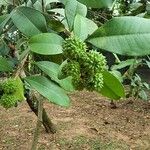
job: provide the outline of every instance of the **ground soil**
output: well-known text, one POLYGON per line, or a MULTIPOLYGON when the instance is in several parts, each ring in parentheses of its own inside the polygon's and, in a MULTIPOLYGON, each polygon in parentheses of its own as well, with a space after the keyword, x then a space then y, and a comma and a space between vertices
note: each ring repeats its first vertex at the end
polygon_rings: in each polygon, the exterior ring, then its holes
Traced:
MULTIPOLYGON (((63 108, 46 102, 44 106, 49 116, 56 125, 57 129, 57 133, 53 135, 45 132, 44 128, 41 128, 41 133, 38 146, 38 150, 150 150, 150 103, 139 100, 128 99, 116 103, 117 107, 116 109, 112 109, 109 100, 95 93, 83 91, 84 92, 77 92, 71 95, 71 107, 67 108, 63 108)), ((26 102, 22 102, 17 108, 13 108, 6 110, 0 107, 0 150, 30 150, 33 137, 34 130, 36 123, 36 118, 29 108, 26 102)))

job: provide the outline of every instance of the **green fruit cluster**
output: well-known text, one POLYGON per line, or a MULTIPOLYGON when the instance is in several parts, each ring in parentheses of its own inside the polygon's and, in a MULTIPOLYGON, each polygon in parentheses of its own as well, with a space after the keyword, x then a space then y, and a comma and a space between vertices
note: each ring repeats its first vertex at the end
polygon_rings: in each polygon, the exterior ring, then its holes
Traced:
POLYGON ((103 76, 102 72, 106 69, 106 60, 104 56, 100 53, 94 50, 87 51, 87 47, 85 43, 76 38, 72 37, 71 37, 67 39, 66 40, 63 46, 64 50, 64 55, 68 62, 62 69, 63 74, 64 74, 67 76, 72 76, 73 79, 72 80, 74 85, 77 90, 85 88, 88 90, 93 91, 99 91, 103 86, 103 76))
POLYGON ((15 80, 10 78, 11 79, 8 79, 4 82, 2 84, 2 90, 5 92, 3 93, 10 94, 16 92, 17 88, 16 81, 15 80))
POLYGON ((62 69, 62 73, 63 71, 64 76, 72 76, 72 80, 73 84, 76 89, 79 87, 81 75, 80 70, 80 64, 77 62, 75 61, 71 61, 65 65, 62 69))
POLYGON ((106 70, 106 60, 104 56, 100 53, 96 51, 92 50, 88 52, 86 57, 84 59, 84 64, 82 64, 86 67, 84 68, 90 69, 93 73, 102 72, 105 68, 106 70))
POLYGON ((87 85, 87 87, 86 88, 90 91, 94 91, 92 90, 99 91, 103 86, 103 74, 101 73, 97 73, 95 74, 89 78, 87 85))
POLYGON ((17 101, 16 97, 12 94, 3 94, 0 101, 1 106, 2 106, 7 109, 16 105, 17 101))
POLYGON ((65 57, 70 59, 73 60, 77 60, 81 58, 85 55, 87 48, 86 44, 79 39, 74 37, 69 37, 71 38, 67 38, 64 43, 63 46, 63 52, 65 57))
POLYGON ((22 101, 24 98, 24 91, 23 84, 20 78, 19 77, 17 78, 10 78, 1 83, 0 84, 0 91, 1 91, 0 95, 1 93, 0 98, 0 105, 1 105, 5 108, 7 109, 11 107, 16 106, 17 103, 22 101))

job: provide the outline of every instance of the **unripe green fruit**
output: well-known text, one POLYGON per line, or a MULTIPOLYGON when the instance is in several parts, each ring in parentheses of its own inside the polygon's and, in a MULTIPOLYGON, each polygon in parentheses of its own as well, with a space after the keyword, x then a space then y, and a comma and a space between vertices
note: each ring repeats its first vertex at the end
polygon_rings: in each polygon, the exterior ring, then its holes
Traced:
POLYGON ((65 77, 70 76, 72 76, 72 82, 75 88, 77 89, 79 87, 80 83, 80 78, 81 74, 80 71, 80 67, 79 63, 75 61, 70 61, 72 62, 69 62, 65 65, 64 66, 62 69, 62 73, 63 73, 65 77))
POLYGON ((63 51, 65 57, 70 59, 73 60, 78 60, 84 56, 82 55, 85 55, 87 48, 87 47, 85 43, 79 39, 74 37, 69 37, 71 38, 66 39, 63 45, 63 49, 64 53, 63 51))
POLYGON ((87 86, 86 86, 88 90, 93 91, 100 91, 100 90, 103 86, 103 77, 102 73, 96 73, 95 75, 91 76, 89 80, 87 82, 87 86))
POLYGON ((8 79, 3 82, 1 88, 2 86, 2 94, 0 98, 0 103, 3 107, 7 109, 11 107, 16 106, 17 102, 20 102, 25 99, 24 94, 24 89, 23 84, 20 78, 18 77, 16 78, 12 78, 8 79))
POLYGON ((106 70, 106 60, 105 56, 104 56, 100 53, 96 51, 92 50, 86 54, 88 55, 84 57, 83 65, 85 68, 86 69, 89 71, 91 72, 89 73, 93 73, 93 74, 102 72, 105 68, 106 70))
POLYGON ((17 99, 15 96, 16 95, 9 94, 11 95, 5 94, 1 97, 0 102, 0 104, 5 108, 7 109, 11 107, 14 107, 16 104, 18 100, 17 99))
POLYGON ((2 83, 2 88, 4 92, 4 93, 8 94, 15 93, 17 89, 17 84, 15 79, 11 78, 9 79, 8 79, 2 83))

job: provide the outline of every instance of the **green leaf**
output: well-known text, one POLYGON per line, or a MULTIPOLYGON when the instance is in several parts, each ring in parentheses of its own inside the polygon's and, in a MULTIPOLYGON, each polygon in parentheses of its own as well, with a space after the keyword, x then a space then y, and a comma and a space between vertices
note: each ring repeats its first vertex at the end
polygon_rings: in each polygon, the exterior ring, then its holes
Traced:
POLYGON ((29 41, 29 44, 31 51, 39 54, 46 55, 53 55, 62 53, 62 48, 63 38, 62 38, 56 34, 52 33, 41 33, 43 34, 39 34, 32 37, 31 38, 29 41))
POLYGON ((150 61, 146 61, 147 66, 150 68, 150 61))
POLYGON ((4 15, 0 16, 0 35, 5 25, 8 21, 10 19, 10 15, 4 15))
POLYGON ((7 17, 9 15, 4 15, 0 16, 0 26, 2 24, 7 17))
POLYGON ((12 16, 11 17, 13 22, 20 31, 27 36, 30 37, 37 34, 44 32, 48 31, 47 30, 46 23, 46 21, 43 15, 38 11, 29 7, 18 7, 12 12, 12 16))
POLYGON ((32 4, 36 3, 37 0, 31 0, 32 4))
POLYGON ((12 66, 10 64, 7 60, 7 59, 0 56, 0 72, 7 72, 12 71, 12 66))
POLYGON ((58 81, 59 85, 64 89, 67 91, 71 92, 75 91, 75 89, 72 83, 72 77, 70 76, 67 77, 58 81))
POLYGON ((9 51, 9 47, 8 46, 4 40, 1 40, 0 43, 0 55, 5 56, 7 55, 9 51))
POLYGON ((125 93, 123 85, 121 83, 117 78, 107 71, 104 71, 103 74, 104 81, 104 85, 100 92, 101 94, 111 99, 116 100, 121 99, 119 98, 125 97, 125 93))
POLYGON ((68 107, 70 102, 69 103, 69 98, 63 89, 62 89, 57 85, 51 81, 46 78, 42 76, 29 76, 31 77, 26 77, 25 79, 31 86, 33 88, 38 91, 41 95, 48 99, 49 101, 61 106, 65 106, 68 107))
POLYGON ((117 65, 113 65, 111 68, 111 70, 115 70, 125 68, 125 67, 133 65, 135 62, 138 63, 140 62, 138 62, 134 59, 127 59, 129 60, 122 61, 118 64, 117 65))
POLYGON ((123 78, 121 72, 120 72, 116 70, 113 70, 109 72, 114 75, 121 83, 123 82, 123 78))
POLYGON ((88 36, 89 35, 90 35, 98 28, 96 24, 91 20, 87 19, 87 18, 82 16, 78 14, 77 14, 75 18, 74 25, 74 31, 73 31, 76 36, 80 38, 80 39, 84 41, 88 36))
POLYGON ((77 7, 76 14, 80 14, 82 16, 86 17, 87 13, 87 8, 84 4, 77 2, 77 7))
POLYGON ((77 0, 80 2, 86 5, 87 7, 98 8, 108 7, 111 6, 114 0, 77 0))
POLYGON ((34 63, 47 75, 54 81, 56 82, 64 89, 71 92, 74 91, 74 88, 72 84, 72 77, 68 77, 64 79, 60 79, 58 78, 60 70, 60 66, 57 64, 52 62, 46 61, 41 61, 34 63))
POLYGON ((148 83, 144 82, 143 85, 146 89, 150 90, 150 85, 148 83))
POLYGON ((75 0, 70 0, 72 1, 68 0, 67 1, 65 5, 65 13, 67 21, 70 31, 72 31, 73 27, 74 21, 76 14, 79 14, 83 16, 86 16, 87 12, 87 8, 82 4, 78 2, 75 0))
POLYGON ((110 52, 116 53, 121 55, 136 56, 140 56, 149 55, 150 53, 150 20, 148 19, 136 17, 116 17, 109 21, 104 25, 98 29, 89 37, 88 41, 95 46, 102 49, 106 50, 110 52))
POLYGON ((148 100, 148 96, 144 90, 143 90, 139 91, 139 92, 138 96, 142 99, 146 101, 148 100))
POLYGON ((48 27, 49 27, 53 30, 57 32, 63 32, 65 29, 64 23, 63 25, 60 21, 56 20, 52 19, 54 20, 50 19, 49 19, 47 23, 48 23, 48 27))
POLYGON ((53 78, 51 79, 55 81, 59 80, 58 77, 59 69, 59 65, 55 63, 47 61, 41 61, 34 63, 46 74, 50 77, 53 78))
POLYGON ((0 5, 4 5, 13 4, 13 1, 11 0, 1 0, 0 3, 0 5))

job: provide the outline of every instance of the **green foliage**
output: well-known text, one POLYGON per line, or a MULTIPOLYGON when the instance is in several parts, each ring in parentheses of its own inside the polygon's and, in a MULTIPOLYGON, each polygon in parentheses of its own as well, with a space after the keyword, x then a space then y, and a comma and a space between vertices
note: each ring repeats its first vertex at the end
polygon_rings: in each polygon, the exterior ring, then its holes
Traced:
POLYGON ((16 95, 8 94, 3 94, 0 100, 0 105, 7 109, 13 107, 17 104, 18 101, 16 97, 14 96, 16 95))
POLYGON ((106 69, 106 58, 100 53, 94 50, 90 50, 92 51, 87 52, 87 56, 83 58, 84 63, 83 65, 87 70, 87 72, 88 70, 90 74, 94 74, 97 73, 105 71, 103 70, 106 69))
POLYGON ((73 78, 72 77, 73 84, 77 90, 81 90, 85 88, 88 90, 93 91, 100 91, 100 90, 103 86, 103 77, 102 73, 106 67, 106 61, 105 57, 101 54, 93 50, 89 51, 88 53, 87 48, 87 47, 85 43, 78 39, 73 37, 71 37, 67 39, 66 40, 63 47, 64 49, 64 55, 68 60, 69 58, 68 63, 63 66, 62 71, 65 76, 72 76, 73 78))
POLYGON ((79 38, 83 41, 85 41, 89 35, 90 35, 98 28, 97 24, 96 24, 91 20, 81 15, 77 14, 74 21, 74 27, 73 31, 75 36, 79 38))
MULTIPOLYGON (((84 88, 90 91, 95 91, 113 100, 118 100, 125 96, 125 91, 120 79, 121 75, 119 69, 130 66, 133 63, 132 58, 128 61, 124 61, 117 66, 114 66, 110 72, 108 69, 106 59, 102 54, 102 50, 117 54, 131 56, 135 57, 149 55, 150 53, 150 20, 143 17, 149 18, 149 10, 148 3, 145 1, 136 2, 132 0, 128 1, 116 0, 48 0, 34 0, 8 1, 2 0, 0 3, 0 55, 0 77, 4 77, 8 79, 0 83, 0 104, 7 109, 16 105, 16 103, 21 102, 24 98, 24 92, 29 92, 35 90, 50 102, 54 103, 58 105, 68 107, 70 103, 67 93, 76 90, 83 90, 84 88), (137 7, 130 5, 134 3, 141 3, 137 7), (94 16, 90 18, 89 12, 94 12, 94 16), (135 14, 141 17, 134 17, 135 14), (64 41, 67 36, 68 38, 64 41)), ((143 98, 146 99, 145 86, 148 90, 149 85, 142 81, 138 75, 133 74, 130 77, 134 93, 143 98)), ((42 111, 38 112, 39 118, 38 123, 42 120, 40 115, 42 111)), ((42 110, 41 100, 39 100, 39 110, 42 110)), ((100 148, 99 143, 92 149, 100 148)), ((150 66, 149 60, 144 62, 149 66, 150 66)))
POLYGON ((125 82, 128 81, 129 83, 128 82, 129 87, 129 91, 127 92, 126 97, 134 97, 135 99, 139 98, 144 100, 148 100, 148 94, 147 94, 150 89, 149 84, 150 83, 147 83, 146 79, 142 79, 140 74, 138 74, 138 68, 144 67, 147 66, 148 68, 149 61, 149 57, 145 58, 140 58, 128 59, 124 61, 121 61, 117 55, 117 60, 118 60, 116 64, 114 64, 111 68, 112 71, 111 71, 121 82, 125 82), (121 70, 124 69, 124 70, 122 73, 121 70))
POLYGON ((9 79, 8 79, 4 82, 2 84, 2 88, 4 92, 4 93, 9 94, 15 93, 16 91, 17 89, 18 91, 17 86, 18 86, 16 80, 15 80, 11 78, 9 79))
POLYGON ((15 25, 19 30, 20 31, 27 36, 30 37, 37 34, 44 32, 48 31, 47 30, 46 23, 46 21, 43 15, 38 11, 32 8, 26 7, 18 7, 12 12, 11 17, 12 20, 15 25))
POLYGON ((97 8, 108 7, 112 5, 113 1, 114 0, 104 0, 106 1, 102 0, 93 0, 95 1, 87 0, 77 0, 80 2, 88 6, 88 7, 97 8))
MULTIPOLYGON (((116 77, 121 75, 115 69, 111 70, 112 74, 107 70, 106 59, 101 53, 101 49, 111 52, 123 55, 138 56, 142 56, 150 54, 149 39, 149 20, 144 18, 129 16, 123 17, 115 17, 115 12, 119 7, 118 16, 126 14, 137 14, 137 7, 130 7, 130 5, 136 2, 131 1, 126 3, 122 1, 105 0, 107 1, 97 0, 92 1, 86 0, 55 0, 45 1, 42 3, 35 1, 25 1, 15 2, 11 8, 6 2, 2 2, 0 5, 4 5, 4 9, 1 10, 0 25, 0 30, 2 34, 1 39, 8 48, 7 54, 2 52, 3 56, 0 61, 0 70, 2 73, 2 77, 4 72, 20 71, 19 75, 24 71, 30 85, 41 92, 39 93, 51 101, 51 97, 46 95, 45 91, 50 89, 45 84, 46 81, 57 86, 62 90, 64 95, 69 91, 73 91, 73 84, 76 89, 85 88, 92 91, 95 90, 104 95, 112 99, 119 99, 124 96, 124 90, 122 85, 116 77), (98 12, 99 24, 100 28, 93 22, 93 18, 88 18, 89 14, 89 11, 94 11, 98 12), (36 57, 34 53, 40 54, 40 61, 35 63, 36 57), (56 58, 54 64, 50 56, 45 57, 42 55, 52 55, 56 58), (65 78, 59 78, 63 71, 65 78), (67 63, 61 65, 60 62, 64 62, 66 59, 67 63), (44 85, 45 90, 42 90, 42 81, 44 85), (71 36, 64 41, 64 39, 69 36, 71 36), (13 68, 9 65, 13 63, 13 68), (102 17, 104 21, 100 22, 102 17), (42 78, 41 81, 37 80, 42 78), (92 9, 94 8, 100 8, 98 9, 92 9)), ((117 67, 128 66, 131 62, 124 62, 123 65, 117 67)), ((139 2, 141 3, 138 8, 141 6, 146 6, 145 2, 139 2)), ((148 6, 146 10, 142 8, 148 16, 148 6)), ((57 100, 53 99, 52 102, 60 104, 57 100)), ((5 76, 9 77, 10 73, 5 76)), ((67 105, 65 101, 63 105, 67 105)))
POLYGON ((20 102, 25 99, 24 94, 24 89, 23 84, 19 77, 15 78, 10 78, 4 81, 0 84, 1 85, 0 88, 1 93, 0 91, 1 96, 0 103, 3 107, 7 109, 11 107, 16 106, 17 103, 20 102))
POLYGON ((1 33, 2 32, 5 25, 9 19, 9 15, 3 15, 1 16, 0 17, 0 35, 1 33))
POLYGON ((42 55, 54 55, 62 53, 62 46, 61 46, 63 42, 63 38, 56 34, 52 33, 42 33, 44 34, 39 34, 31 37, 29 41, 29 44, 31 51, 42 55))
POLYGON ((41 76, 29 76, 31 77, 27 77, 26 76, 25 81, 30 84, 32 88, 36 89, 37 91, 51 102, 52 102, 58 105, 68 107, 70 103, 69 100, 69 98, 63 89, 61 88, 53 82, 49 80, 45 77, 41 76))
POLYGON ((12 66, 10 64, 6 58, 0 56, 0 72, 9 72, 13 70, 12 66))
POLYGON ((79 39, 74 37, 69 37, 71 38, 67 38, 64 43, 63 46, 63 53, 65 57, 71 59, 71 60, 75 60, 80 61, 79 59, 80 59, 85 55, 87 48, 86 44, 79 39))
POLYGON ((150 54, 150 49, 149 45, 150 41, 150 23, 149 19, 147 19, 136 17, 128 16, 130 17, 117 17, 110 20, 105 24, 101 27, 96 30, 88 39, 89 42, 95 46, 113 53, 116 53, 121 55, 136 56, 142 56, 150 54))
POLYGON ((103 86, 104 82, 103 84, 103 74, 101 73, 96 73, 92 75, 88 80, 86 86, 87 89, 91 91, 95 90, 96 91, 100 91, 100 90, 103 86))
POLYGON ((137 74, 136 74, 132 77, 131 82, 129 94, 131 94, 128 96, 131 96, 135 98, 140 98, 144 100, 148 100, 148 95, 146 91, 147 89, 147 91, 150 90, 150 88, 149 84, 143 81, 142 81, 141 77, 137 74))
POLYGON ((104 83, 102 89, 100 91, 101 94, 111 99, 118 100, 123 97, 125 97, 124 87, 123 86, 117 78, 109 72, 108 71, 104 71, 103 74, 103 81, 104 83))
POLYGON ((74 91, 74 88, 71 81, 72 81, 72 77, 70 76, 63 79, 60 79, 59 76, 60 72, 60 68, 61 66, 55 63, 47 61, 42 61, 34 63, 47 75, 52 79, 50 80, 52 80, 59 84, 60 86, 61 87, 67 91, 71 91, 70 92, 74 91))
POLYGON ((76 1, 78 0, 71 0, 73 1, 67 0, 66 0, 65 7, 65 13, 68 26, 70 31, 74 30, 73 29, 74 21, 76 14, 79 14, 83 16, 86 16, 87 10, 87 8, 82 4, 78 2, 76 1))
POLYGON ((80 88, 81 84, 80 85, 81 80, 80 82, 81 78, 80 65, 78 62, 74 61, 71 61, 69 62, 65 65, 64 66, 62 69, 62 72, 65 77, 70 76, 72 76, 72 80, 73 84, 76 89, 80 89, 81 87, 80 88))

